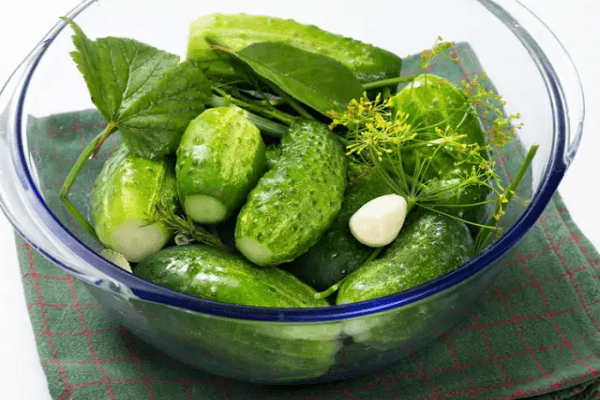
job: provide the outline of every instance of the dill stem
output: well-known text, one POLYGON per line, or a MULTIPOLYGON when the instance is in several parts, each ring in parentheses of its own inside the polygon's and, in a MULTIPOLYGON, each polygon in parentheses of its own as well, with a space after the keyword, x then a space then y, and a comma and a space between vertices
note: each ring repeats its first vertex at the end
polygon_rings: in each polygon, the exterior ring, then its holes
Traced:
POLYGON ((408 150, 412 150, 433 145, 441 145, 452 140, 459 140, 467 137, 467 134, 461 134, 445 137, 443 137, 436 139, 419 143, 408 145, 401 147, 402 151, 408 150))
POLYGON ((498 221, 495 217, 499 211, 507 206, 512 199, 517 189, 525 175, 525 173, 528 169, 540 145, 532 145, 525 157, 514 178, 505 191, 505 206, 501 205, 502 198, 498 200, 494 213, 486 226, 487 229, 481 229, 478 233, 475 242, 477 254, 482 250, 481 248, 488 240, 498 221))
MULTIPOLYGON (((229 97, 212 96, 208 104, 212 107, 226 107, 231 105, 234 107, 242 108, 246 112, 246 116, 248 120, 259 128, 263 132, 273 137, 280 138, 287 132, 287 126, 280 124, 246 110, 247 106, 241 107, 237 106, 245 102, 229 97)), ((292 117, 289 117, 290 121, 288 125, 291 124, 292 117)), ((246 103, 254 107, 252 104, 246 103)), ((264 111, 268 111, 266 108, 264 111)))
POLYGON ((252 123, 258 127, 261 131, 270 136, 277 138, 281 138, 288 131, 286 126, 272 121, 252 113, 247 112, 247 119, 252 123))
POLYGON ((275 85, 271 85, 271 88, 290 106, 301 116, 305 118, 314 120, 315 118, 303 108, 301 104, 294 99, 294 98, 284 91, 275 85))
POLYGON ((287 125, 291 125, 295 118, 278 110, 256 105, 248 102, 231 97, 226 92, 219 88, 213 87, 213 90, 221 96, 212 96, 209 102, 209 106, 216 107, 225 106, 228 102, 236 105, 248 111, 256 112, 268 117, 274 118, 287 125))
POLYGON ((415 79, 417 75, 412 75, 408 76, 402 76, 394 78, 387 79, 363 84, 363 88, 365 91, 368 90, 378 88, 410 82, 415 79))

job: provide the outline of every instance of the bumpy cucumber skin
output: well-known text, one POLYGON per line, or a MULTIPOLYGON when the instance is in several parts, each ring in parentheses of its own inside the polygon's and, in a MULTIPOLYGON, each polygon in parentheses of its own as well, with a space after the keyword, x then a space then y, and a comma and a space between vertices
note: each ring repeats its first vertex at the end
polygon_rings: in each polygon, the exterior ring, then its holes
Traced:
MULTIPOLYGON (((243 14, 211 14, 200 18, 191 24, 188 43, 187 58, 200 61, 211 61, 218 57, 204 38, 214 38, 220 44, 237 51, 253 43, 272 41, 284 42, 299 48, 336 59, 354 72, 360 82, 365 83, 392 78, 399 76, 402 62, 401 58, 390 52, 362 42, 325 31, 313 25, 305 25, 289 19, 243 14)), ((224 61, 211 62, 206 75, 228 79, 237 76, 231 66, 224 61)))
POLYGON ((327 231, 323 234, 318 242, 305 253, 289 264, 281 266, 320 292, 325 290, 342 279, 364 263, 373 252, 373 248, 364 245, 355 239, 349 228, 349 221, 352 215, 361 207, 369 201, 377 197, 391 193, 389 187, 379 175, 372 173, 367 173, 358 177, 354 183, 350 184, 347 188, 340 212, 327 231))
POLYGON ((229 107, 219 107, 206 110, 191 122, 184 134, 178 148, 176 169, 177 183, 181 203, 185 205, 186 198, 191 195, 205 195, 213 197, 221 202, 227 210, 223 220, 231 217, 243 203, 249 191, 254 187, 266 168, 265 146, 258 128, 248 121, 243 110, 229 107))
MULTIPOLYGON (((121 145, 105 163, 93 186, 90 199, 92 223, 102 244, 116 251, 115 244, 111 238, 114 228, 129 220, 142 220, 153 221, 156 216, 156 207, 159 203, 173 210, 177 208, 178 200, 173 160, 168 157, 162 157, 151 159, 131 154, 125 145, 121 145)), ((166 243, 171 234, 165 223, 155 221, 154 225, 164 232, 166 243)))
POLYGON ((266 160, 267 168, 269 169, 273 168, 276 164, 281 154, 281 149, 279 145, 277 144, 272 144, 266 147, 266 160))
POLYGON ((306 251, 316 243, 340 211, 346 184, 347 163, 344 148, 324 124, 310 120, 301 120, 294 123, 282 139, 281 146, 282 150, 278 162, 259 181, 257 185, 250 193, 238 216, 235 233, 236 247, 253 262, 261 266, 272 266, 291 261, 306 251), (240 246, 240 240, 252 239, 269 251, 270 256, 265 260, 257 260, 240 246))
POLYGON ((386 251, 382 257, 363 265, 348 276, 342 284, 336 298, 336 304, 346 304, 378 298, 406 290, 424 283, 455 269, 468 260, 472 245, 472 240, 469 230, 463 222, 435 213, 427 211, 419 211, 412 214, 397 238, 386 251))
POLYGON ((289 273, 277 268, 257 268, 242 257, 204 245, 188 245, 167 248, 146 257, 135 267, 134 274, 162 286, 201 298, 235 304, 266 307, 316 307, 329 305, 325 300, 315 298, 315 291, 289 273))
MULTIPOLYGON (((438 125, 443 121, 452 126, 457 126, 463 118, 463 113, 449 111, 461 107, 465 104, 466 98, 459 88, 446 79, 433 75, 421 75, 392 98, 392 107, 395 112, 401 111, 409 115, 408 121, 414 126, 431 126, 438 125)), ((450 185, 460 177, 471 172, 472 164, 453 165, 456 160, 451 151, 437 151, 432 160, 424 177, 427 181, 434 178, 438 180, 437 185, 442 186, 450 185)), ((459 190, 449 199, 445 203, 458 205, 476 203, 484 201, 489 193, 489 189, 484 186, 470 185, 459 190)), ((460 133, 466 134, 465 143, 477 143, 483 147, 485 143, 485 135, 477 118, 469 114, 462 122, 460 133)), ((482 207, 437 207, 440 211, 466 219, 473 222, 478 222, 482 207)), ((406 172, 410 175, 414 173, 416 159, 410 152, 403 159, 403 166, 406 172)), ((420 149, 421 154, 425 157, 433 156, 433 148, 420 149)), ((486 151, 481 150, 482 157, 488 158, 486 151)), ((438 126, 443 130, 445 125, 438 126)))

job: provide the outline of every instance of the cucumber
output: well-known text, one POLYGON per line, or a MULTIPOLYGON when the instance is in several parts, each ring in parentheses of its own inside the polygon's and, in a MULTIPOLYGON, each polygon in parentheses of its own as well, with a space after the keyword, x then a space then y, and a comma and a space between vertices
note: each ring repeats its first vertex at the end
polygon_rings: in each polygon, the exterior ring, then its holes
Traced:
MULTIPOLYGON (((136 306, 143 315, 153 315, 148 321, 158 336, 173 338, 173 344, 190 364, 224 376, 236 377, 238 373, 246 380, 281 382, 315 379, 326 374, 334 362, 336 352, 342 347, 338 338, 341 332, 341 323, 307 324, 255 321, 220 317, 202 313, 181 312, 174 308, 164 307, 157 308, 150 302, 137 302, 136 306)), ((327 306, 327 301, 315 299, 315 291, 286 272, 275 268, 257 268, 241 257, 202 245, 188 245, 165 249, 142 260, 134 269, 134 274, 164 286, 192 295, 223 302, 266 307, 314 307, 327 306)))
POLYGON ((324 291, 363 264, 373 252, 373 248, 364 245, 355 239, 349 228, 350 217, 363 205, 374 198, 391 193, 389 187, 381 177, 373 173, 357 176, 355 183, 348 186, 339 214, 329 228, 312 248, 291 263, 281 266, 318 291, 324 291))
POLYGON ((275 266, 293 260, 314 245, 329 226, 340 210, 346 183, 346 172, 347 166, 344 148, 324 124, 313 120, 301 120, 293 123, 281 142, 281 154, 277 163, 259 181, 256 187, 251 191, 245 204, 238 215, 235 233, 236 246, 244 256, 259 266, 275 266))
POLYGON ((167 248, 146 257, 137 265, 134 271, 136 275, 162 286, 201 298, 235 304, 266 307, 316 307, 329 305, 325 300, 315 298, 316 292, 289 273, 277 268, 257 268, 240 256, 204 245, 186 245, 167 248))
MULTIPOLYGON (((419 285, 457 268, 467 260, 472 248, 472 242, 470 234, 464 223, 437 213, 415 209, 408 217, 405 226, 398 237, 381 258, 364 265, 348 276, 342 284, 336 300, 337 304, 343 304, 366 300, 391 294, 419 285)), ((447 298, 447 294, 438 293, 427 298, 392 310, 344 321, 343 332, 352 337, 353 341, 380 351, 384 351, 401 348, 412 338, 424 339, 431 336, 431 323, 451 316, 447 302, 440 302, 439 298, 447 298)))
POLYGON ((400 292, 419 285, 436 278, 455 269, 468 260, 472 246, 472 240, 469 230, 463 222, 431 211, 413 211, 410 215, 406 224, 397 238, 380 258, 365 264, 352 273, 343 281, 336 298, 336 304, 346 304, 378 298, 400 292))
MULTIPOLYGON (((183 310, 179 308, 159 306, 152 302, 144 301, 137 301, 132 303, 139 315, 148 316, 146 333, 151 332, 149 339, 156 345, 189 364, 202 370, 221 376, 264 384, 275 384, 314 381, 327 374, 334 363, 338 352, 342 345, 340 337, 342 322, 328 321, 324 323, 301 323, 274 321, 257 321, 211 315, 206 313, 183 310), (169 339, 169 346, 164 346, 165 337, 169 339)), ((140 329, 137 324, 132 329, 140 329)))
MULTIPOLYGON (((391 98, 392 109, 396 113, 401 111, 409 115, 408 122, 416 127, 437 126, 443 130, 446 125, 455 127, 460 124, 459 132, 467 136, 462 140, 466 143, 478 143, 482 149, 480 153, 487 160, 488 154, 484 148, 485 142, 485 135, 477 117, 471 114, 465 116, 463 112, 456 111, 464 106, 467 98, 457 86, 447 80, 435 75, 421 75, 391 98)), ((417 150, 423 159, 432 159, 426 172, 423 176, 424 180, 434 180, 435 185, 441 187, 450 185, 471 172, 473 165, 467 163, 455 165, 457 159, 454 153, 443 149, 433 155, 433 148, 427 147, 417 150)), ((455 191, 445 203, 455 206, 435 208, 440 211, 473 222, 478 222, 484 207, 455 207, 459 205, 467 205, 484 201, 490 192, 488 187, 481 185, 469 185, 455 191)), ((403 154, 403 168, 408 175, 413 175, 417 164, 416 152, 403 154)), ((419 133, 424 140, 436 138, 433 129, 419 133)))
POLYGON ((273 168, 276 164, 281 154, 281 149, 279 145, 277 144, 271 144, 267 146, 266 151, 267 168, 269 169, 273 168))
POLYGON ((147 255, 161 249, 171 237, 171 232, 163 222, 150 223, 156 219, 156 206, 160 204, 172 210, 177 208, 178 201, 173 159, 166 157, 149 159, 131 154, 125 146, 121 145, 105 163, 93 186, 90 201, 92 223, 101 242, 104 246, 120 253, 130 262, 137 262, 147 255))
POLYGON ((199 223, 215 223, 223 221, 233 215, 243 203, 248 193, 256 184, 266 167, 265 146, 258 128, 247 120, 244 110, 235 108, 219 107, 206 110, 191 122, 187 128, 178 147, 176 168, 178 192, 185 213, 193 220, 199 223))
POLYGON ((210 63, 205 73, 210 76, 231 80, 238 77, 233 68, 224 60, 215 61, 219 56, 211 49, 205 38, 209 38, 237 52, 252 43, 272 41, 284 42, 304 50, 327 56, 337 60, 353 71, 361 83, 366 83, 396 77, 400 74, 402 62, 401 58, 390 52, 362 42, 325 31, 313 25, 304 25, 293 20, 246 14, 212 14, 201 17, 191 24, 188 41, 187 59, 210 63))

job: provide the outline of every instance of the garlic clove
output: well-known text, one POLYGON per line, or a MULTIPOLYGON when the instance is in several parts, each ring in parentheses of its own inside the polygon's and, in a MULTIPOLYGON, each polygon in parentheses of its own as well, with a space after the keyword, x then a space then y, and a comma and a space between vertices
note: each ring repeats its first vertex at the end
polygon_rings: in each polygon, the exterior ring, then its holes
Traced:
POLYGON ((349 223, 349 228, 354 237, 361 243, 371 247, 381 247, 390 243, 396 238, 402 227, 407 213, 407 203, 404 197, 394 194, 391 194, 378 197, 366 203, 351 216, 349 223))

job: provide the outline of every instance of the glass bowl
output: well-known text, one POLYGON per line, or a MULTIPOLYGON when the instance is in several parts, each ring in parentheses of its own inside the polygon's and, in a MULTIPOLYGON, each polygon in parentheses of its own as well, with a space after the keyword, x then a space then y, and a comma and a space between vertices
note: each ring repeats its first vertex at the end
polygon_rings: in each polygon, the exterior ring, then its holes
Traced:
MULTIPOLYGON (((516 244, 527 234, 550 201, 576 151, 581 135, 585 107, 578 75, 567 53, 551 31, 521 4, 513 0, 429 0, 414 2, 373 1, 368 4, 352 0, 343 2, 307 1, 303 2, 255 1, 196 2, 179 0, 137 3, 112 0, 87 0, 66 15, 78 23, 89 37, 120 36, 131 37, 177 54, 184 55, 188 25, 199 16, 213 12, 258 14, 292 18, 376 45, 403 56, 430 48, 439 35, 468 50, 461 61, 462 77, 471 78, 480 64, 508 103, 508 112, 520 111, 523 125, 513 146, 501 155, 501 171, 508 180, 517 170, 508 160, 520 157, 534 143, 540 148, 518 195, 527 202, 514 202, 501 222, 506 232, 493 245, 454 271, 408 291, 377 299, 348 305, 302 309, 259 308, 220 303, 196 298, 152 284, 127 272, 98 255, 101 248, 73 219, 59 201, 59 188, 82 147, 103 128, 82 79, 68 54, 73 48, 70 29, 59 21, 14 73, 3 89, 0 98, 0 197, 2 209, 17 230, 35 249, 83 282, 107 312, 130 331, 177 359, 214 374, 260 383, 305 383, 347 378, 389 364, 435 339, 435 332, 450 328, 463 308, 475 299, 495 278, 512 255, 516 244)), ((118 134, 86 167, 71 191, 71 200, 84 214, 89 215, 88 196, 99 167, 118 143, 118 134)))

